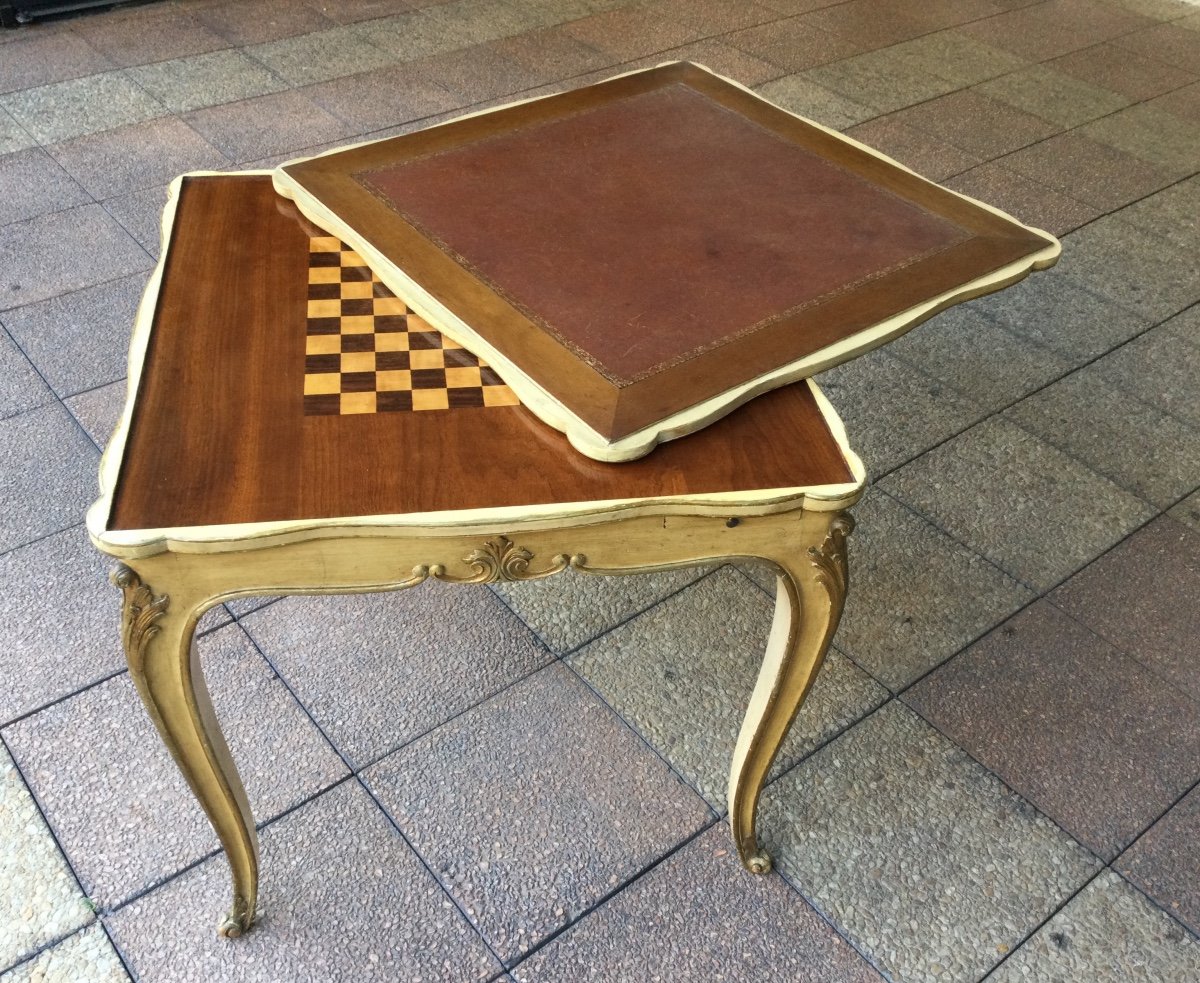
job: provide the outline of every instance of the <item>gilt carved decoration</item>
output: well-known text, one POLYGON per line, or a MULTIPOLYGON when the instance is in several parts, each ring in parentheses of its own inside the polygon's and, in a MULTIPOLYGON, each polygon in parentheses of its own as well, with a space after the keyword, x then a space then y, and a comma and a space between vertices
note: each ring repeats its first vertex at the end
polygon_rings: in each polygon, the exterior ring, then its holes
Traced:
POLYGON ((154 595, 152 591, 131 568, 121 564, 111 572, 110 581, 123 592, 122 626, 122 640, 131 669, 136 672, 141 670, 146 646, 152 637, 159 632, 160 626, 156 623, 165 613, 169 604, 169 595, 154 595))
POLYGON ((854 528, 854 519, 847 513, 841 513, 831 523, 827 535, 821 547, 809 547, 808 554, 813 565, 817 569, 816 580, 824 586, 835 609, 840 610, 844 602, 848 586, 846 543, 847 538, 854 528))

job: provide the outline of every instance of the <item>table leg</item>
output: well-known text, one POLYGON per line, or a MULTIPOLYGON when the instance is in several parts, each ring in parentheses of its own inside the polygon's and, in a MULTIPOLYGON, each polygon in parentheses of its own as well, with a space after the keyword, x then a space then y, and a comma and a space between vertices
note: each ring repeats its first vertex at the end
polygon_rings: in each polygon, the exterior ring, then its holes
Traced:
POLYGON ((818 527, 814 538, 800 544, 800 550, 783 555, 765 557, 778 565, 777 602, 767 650, 735 749, 729 784, 729 814, 733 838, 744 866, 755 874, 771 871, 771 857, 759 846, 756 834, 756 810, 763 783, 785 737, 818 672, 841 616, 847 587, 846 538, 853 528, 853 519, 846 513, 831 513, 829 522, 818 527))
POLYGON ((112 581, 123 592, 122 636, 131 675, 159 732, 214 827, 230 863, 233 880, 233 905, 218 925, 220 935, 239 937, 254 921, 258 878, 257 834, 245 792, 214 713, 192 640, 202 603, 157 594, 130 568, 121 564, 112 574, 112 581))

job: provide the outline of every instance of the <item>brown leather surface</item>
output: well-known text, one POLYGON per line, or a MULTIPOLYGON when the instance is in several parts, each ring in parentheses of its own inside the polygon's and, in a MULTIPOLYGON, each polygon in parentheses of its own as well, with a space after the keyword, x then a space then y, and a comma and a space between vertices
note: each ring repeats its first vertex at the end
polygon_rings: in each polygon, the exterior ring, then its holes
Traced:
POLYGON ((619 387, 769 325, 836 291, 845 291, 968 237, 965 230, 729 110, 696 90, 678 83, 355 176, 531 319, 547 329, 619 387))
POLYGON ((1042 250, 1052 241, 760 100, 697 66, 677 63, 299 163, 284 170, 293 179, 593 429, 613 441, 837 342, 848 341, 881 321, 1042 250), (609 154, 603 127, 587 137, 599 161, 551 133, 583 133, 597 121, 621 122, 609 154), (785 162, 836 194, 837 201, 786 187, 785 162), (412 173, 427 181, 429 234, 401 179, 412 173), (567 250, 540 195, 573 216, 567 250), (443 160, 481 166, 456 168, 461 195, 436 173, 443 160), (661 127, 644 126, 637 140, 620 136, 648 108, 661 127), (672 257, 673 268, 650 276, 637 257, 672 257), (610 161, 620 180, 605 191, 595 179, 610 161), (632 276, 636 291, 592 289, 591 282, 612 284, 632 276), (713 124, 677 126, 669 107, 713 124), (661 209, 687 203, 678 226, 665 221, 661 209), (781 203, 796 210, 790 226, 773 215, 781 203), (593 203, 602 191, 623 221, 593 203), (403 197, 411 222, 383 199, 403 197), (356 175, 371 173, 386 187, 366 188, 356 175), (702 214, 705 201, 728 218, 722 223, 702 214), (571 200, 572 188, 590 196, 591 208, 571 200), (661 362, 660 355, 699 350, 698 355, 661 362), (705 194, 690 198, 689 184, 707 181, 705 194), (795 217, 811 208, 815 233, 795 217), (754 239, 758 228, 775 229, 775 238, 754 239), (731 341, 721 341, 749 324, 758 326, 731 341), (480 225, 453 217, 459 206, 480 225), (673 185, 672 176, 684 164, 687 178, 673 185), (523 248, 505 256, 509 236, 523 248), (831 290, 840 273, 852 286, 831 290), (691 230, 694 219, 707 231, 698 237, 691 230), (840 250, 820 248, 835 238, 840 250), (510 193, 526 210, 505 202, 510 193), (505 187, 493 197, 491 182, 505 187))
POLYGON ((183 186, 148 353, 115 496, 110 529, 129 529, 454 510, 819 485, 852 480, 845 462, 804 384, 774 391, 700 433, 665 445, 640 461, 610 465, 586 459, 521 407, 467 408, 442 412, 307 416, 303 413, 308 247, 311 230, 289 203, 274 194, 269 178, 231 175, 187 179, 183 186))

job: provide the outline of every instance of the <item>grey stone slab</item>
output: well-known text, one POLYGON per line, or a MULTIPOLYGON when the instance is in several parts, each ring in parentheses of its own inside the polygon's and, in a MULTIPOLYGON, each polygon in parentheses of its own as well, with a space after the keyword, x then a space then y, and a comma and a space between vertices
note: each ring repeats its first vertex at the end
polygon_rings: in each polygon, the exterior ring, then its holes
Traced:
POLYGON ((830 983, 878 983, 883 979, 778 877, 749 877, 737 861, 725 823, 714 826, 516 968, 513 974, 520 983, 591 979, 599 966, 611 980, 731 981, 740 980, 821 980, 830 983))
POLYGON ((707 823, 711 815, 702 801, 563 665, 552 665, 370 768, 363 776, 414 847, 504 962, 510 964, 548 935, 559 930, 707 823))
POLYGON ((1153 322, 1150 317, 1133 311, 1111 299, 1073 283, 1067 276, 1074 264, 1074 240, 1069 236, 1064 243, 1064 254, 1058 266, 1049 271, 1037 273, 1012 287, 974 301, 970 307, 1009 329, 1056 351, 1074 364, 1090 361, 1150 327, 1153 322))
MULTIPOLYGON (((217 838, 144 710, 128 674, 122 674, 5 728, 4 735, 91 899, 109 908, 170 876, 218 847, 217 838)), ((237 626, 227 626, 196 641, 214 704, 258 822, 267 821, 345 776, 346 768, 237 626)))
POLYGON ((961 306, 942 313, 891 344, 888 353, 961 392, 970 394, 971 400, 990 412, 1007 406, 1065 374, 1071 363, 1050 349, 1029 338, 1008 331, 981 313, 977 306, 961 306))
POLYGON ((977 87, 986 95, 1065 127, 1074 127, 1123 108, 1132 101, 1129 97, 1075 78, 1044 65, 1033 65, 986 82, 977 87))
POLYGON ((102 203, 105 210, 156 260, 160 255, 162 243, 162 217, 167 198, 166 186, 153 186, 108 199, 102 203))
POLYGON ((0 673, 8 682, 0 690, 0 725, 124 669, 119 632, 119 593, 107 582, 107 572, 114 562, 98 553, 90 543, 81 524, 0 556, 0 569, 7 585, 5 616, 0 622, 0 673))
POLYGON ((93 921, 93 916, 75 878, 68 867, 25 784, 5 749, 0 744, 0 875, 6 888, 0 895, 0 967, 7 967, 28 956, 41 947, 93 921))
POLYGON ((552 657, 508 610, 483 588, 432 584, 396 593, 335 597, 289 598, 246 616, 241 623, 281 673, 336 746, 359 767, 409 741, 547 663, 552 657))
POLYGON ((79 36, 69 31, 30 35, 26 31, 14 32, 14 42, 5 45, 3 62, 0 66, 0 93, 36 87, 98 72, 114 67, 113 62, 79 36))
POLYGON ((915 458, 928 449, 965 430, 986 415, 987 411, 956 390, 883 351, 877 351, 818 375, 817 381, 844 421, 853 446, 872 475, 885 473, 915 458))
POLYGON ((1145 231, 1158 235, 1178 248, 1195 250, 1200 248, 1200 177, 1188 179, 1133 203, 1120 211, 1117 216, 1123 221, 1145 231))
POLYGON ((842 95, 800 74, 792 74, 770 81, 758 87, 759 94, 787 110, 839 130, 843 130, 877 116, 878 110, 842 95))
POLYGON ((1097 218, 1103 210, 1071 197, 1003 166, 1002 161, 991 161, 956 176, 945 183, 952 189, 1003 210, 1060 237, 1097 218))
POLYGON ((422 10, 408 11, 364 22, 358 26, 358 35, 375 48, 388 53, 392 59, 403 62, 426 57, 457 49, 471 43, 468 39, 437 23, 430 12, 422 10))
POLYGON ((960 541, 990 559, 1010 575, 1040 591, 1047 590, 1131 532, 1154 514, 1149 506, 1075 460, 1004 419, 986 420, 880 481, 884 490, 921 512, 960 541))
POLYGON ((193 170, 217 170, 229 166, 229 160, 194 131, 177 118, 168 117, 148 121, 81 137, 48 147, 50 154, 98 200, 168 182, 182 172, 193 170))
POLYGON ((32 148, 0 157, 0 187, 4 187, 4 194, 0 198, 0 225, 34 217, 41 214, 91 202, 88 194, 51 158, 40 148, 32 148))
POLYGON ((898 691, 1032 600, 1032 592, 876 488, 855 509, 857 525, 849 546, 850 591, 836 641, 838 647, 893 691, 898 691))
POLYGON ((707 567, 692 567, 676 570, 626 576, 597 577, 571 572, 544 581, 501 583, 493 586, 493 591, 555 652, 561 654, 574 650, 698 579, 707 571, 707 567))
POLYGON ((1046 441, 1086 463, 1091 469, 1161 509, 1168 508, 1200 483, 1200 432, 1151 404, 1137 398, 1101 374, 1094 366, 1087 366, 1009 408, 1004 415, 1046 441))
POLYGON ((1181 339, 1176 332, 1164 325, 1141 335, 1102 358, 1094 366, 1096 374, 1110 384, 1162 409, 1192 428, 1200 428, 1200 402, 1197 398, 1196 380, 1200 369, 1200 349, 1192 343, 1181 339))
POLYGON ((763 800, 760 827, 780 871, 854 945, 892 978, 921 983, 925 981, 979 979, 1095 872, 1099 863, 1075 842, 910 711, 894 700, 770 787, 763 800))
MULTIPOLYGON (((772 603, 733 570, 725 567, 581 650, 569 659, 570 665, 721 813, 726 809, 729 768, 743 717, 761 665, 772 620, 772 603)), ((881 704, 889 694, 841 655, 831 651, 782 748, 769 777, 777 777, 818 746, 881 704)))
POLYGON ((53 401, 54 395, 23 353, 13 341, 8 332, 0 329, 0 420, 53 401))
POLYGON ((214 920, 229 907, 229 877, 225 857, 218 855, 110 916, 106 923, 138 979, 186 983, 199 979, 246 983, 270 983, 286 979, 379 981, 418 980, 485 981, 500 968, 404 841, 358 784, 351 780, 322 795, 263 830, 260 917, 253 930, 232 944, 213 932, 214 920))
POLYGON ((147 269, 151 264, 149 256, 99 205, 86 205, 51 213, 0 228, 0 312, 147 269))
POLYGON ((93 924, 5 973, 0 973, 0 983, 78 983, 83 980, 89 983, 133 983, 101 924, 93 924))
POLYGON ((806 71, 805 77, 816 83, 876 109, 880 113, 891 112, 949 93, 961 86, 925 71, 912 68, 887 53, 888 48, 856 56, 806 71))
POLYGON ((305 96, 354 128, 356 132, 370 132, 446 111, 458 105, 459 99, 410 66, 398 65, 379 70, 332 80, 311 86, 302 91, 305 96))
POLYGON ((847 130, 847 135, 895 159, 931 180, 940 181, 969 170, 979 163, 978 158, 948 143, 939 140, 902 122, 900 116, 890 115, 878 118, 847 130))
POLYGON ((1200 788, 1195 788, 1176 804, 1114 863, 1114 867, 1161 906, 1187 925, 1193 933, 1200 935, 1200 788))
POLYGON ((0 553, 80 523, 96 494, 96 472, 99 456, 96 449, 61 404, 52 403, 0 421, 0 529, 0 553))
POLYGON ((228 46, 228 42, 176 5, 154 3, 146 5, 131 5, 107 12, 105 16, 81 18, 72 25, 73 29, 118 64, 130 66, 173 59, 228 46))
POLYGON ((1200 296, 1200 251, 1174 249, 1166 240, 1144 232, 1111 215, 1074 232, 1070 238, 1070 267, 1064 267, 1063 276, 1092 291, 1104 295, 1137 312, 1155 320, 1167 318, 1193 304, 1200 296))
POLYGON ((1200 531, 1200 489, 1178 503, 1168 512, 1171 517, 1195 530, 1200 531))
POLYGON ((350 135, 353 129, 298 93, 289 91, 267 95, 239 102, 194 111, 183 116, 183 120, 232 161, 244 162, 298 150, 350 135))
POLYGON ((300 86, 381 68, 392 62, 392 55, 371 43, 371 34, 354 24, 254 45, 244 49, 245 53, 292 86, 300 86))
POLYGON ((122 71, 113 71, 10 93, 0 97, 0 104, 42 144, 56 143, 76 137, 141 121, 166 114, 165 107, 148 94, 122 71))
POLYGON ((99 450, 103 450, 116 425, 126 400, 127 385, 124 379, 110 384, 69 397, 65 401, 65 405, 95 444, 99 450))
POLYGON ((1200 604, 1200 532, 1166 515, 1156 519, 1049 595, 1053 602, 1102 637, 1143 663, 1200 702, 1200 604))
POLYGON ((0 105, 0 154, 12 153, 36 145, 36 139, 19 124, 4 108, 0 105))
MULTIPOLYGON (((536 84, 538 73, 515 59, 501 53, 495 43, 486 43, 425 58, 413 63, 414 68, 457 97, 463 107, 470 105, 476 110, 509 103, 515 95, 523 92, 536 84)), ((574 88, 579 80, 572 79, 569 87, 574 88)))
POLYGON ((1170 916, 1154 906, 1112 871, 1104 871, 988 978, 986 983, 1055 983, 1062 980, 1087 980, 1091 983, 1160 983, 1200 979, 1200 945, 1170 916))
POLYGON ((55 391, 63 397, 101 386, 122 378, 126 372, 130 332, 146 280, 145 274, 138 273, 9 311, 2 316, 5 325, 55 391))
POLYGON ((1130 657, 1099 640, 1084 627, 1044 600, 1023 612, 909 690, 903 698, 943 733, 1098 855, 1109 861, 1131 842, 1200 777, 1200 706, 1130 657))
POLYGON ((129 75, 160 102, 174 112, 180 113, 226 102, 232 102, 280 91, 288 87, 287 83, 259 62, 236 50, 221 50, 129 69, 129 75))
POLYGON ((987 45, 953 29, 934 32, 899 43, 886 50, 888 59, 916 70, 929 73, 959 86, 968 86, 1024 69, 1030 65, 1028 61, 1007 51, 987 45))
POLYGON ((236 0, 229 2, 215 3, 194 11, 192 16, 234 45, 251 45, 296 35, 312 33, 330 28, 335 23, 316 9, 324 4, 298 4, 293 0, 260 0, 252 5, 236 0))
POLYGON ((1140 159, 1150 162, 1180 177, 1194 174, 1199 167, 1200 125, 1148 105, 1135 105, 1085 125, 1080 129, 1083 134, 1093 140, 1110 145, 1140 159))

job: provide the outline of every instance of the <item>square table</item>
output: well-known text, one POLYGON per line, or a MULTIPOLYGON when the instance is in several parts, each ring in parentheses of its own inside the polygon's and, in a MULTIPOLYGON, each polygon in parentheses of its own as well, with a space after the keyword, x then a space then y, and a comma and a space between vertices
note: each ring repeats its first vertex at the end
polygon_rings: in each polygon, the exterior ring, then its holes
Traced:
POLYGON ((233 903, 218 930, 240 936, 254 920, 258 887, 257 837, 251 810, 210 701, 192 639, 198 619, 209 607, 241 596, 394 591, 433 579, 464 584, 537 579, 562 573, 627 574, 741 558, 761 558, 779 569, 776 610, 766 653, 734 752, 728 793, 732 835, 744 866, 759 873, 771 867, 756 838, 755 813, 764 778, 824 658, 845 601, 848 509, 862 494, 864 471, 831 407, 811 381, 776 389, 689 438, 662 445, 649 458, 622 464, 598 463, 573 451, 565 437, 537 420, 484 362, 433 328, 381 283, 356 252, 307 222, 263 173, 186 175, 174 183, 164 218, 164 247, 139 311, 132 342, 128 402, 101 464, 101 497, 87 515, 93 544, 122 561, 112 578, 123 594, 122 637, 132 678, 163 739, 219 835, 233 874, 233 903), (350 379, 331 413, 320 376, 350 379))

